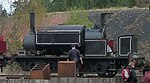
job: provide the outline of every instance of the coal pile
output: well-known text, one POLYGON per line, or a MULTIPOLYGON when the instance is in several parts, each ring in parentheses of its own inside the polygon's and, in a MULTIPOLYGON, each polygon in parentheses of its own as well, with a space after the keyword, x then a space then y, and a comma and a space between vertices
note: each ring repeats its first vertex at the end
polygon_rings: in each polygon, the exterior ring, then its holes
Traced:
MULTIPOLYGON (((139 43, 138 44, 139 52, 140 52, 145 55, 149 56, 150 54, 150 47, 149 49, 150 45, 150 13, 149 9, 136 9, 132 8, 134 9, 117 10, 113 11, 114 10, 109 11, 110 13, 114 13, 106 19, 105 18, 106 30, 107 36, 110 38, 116 39, 119 37, 117 36, 124 35, 137 35, 139 39, 138 38, 139 43)), ((100 14, 107 11, 98 11, 100 12, 90 13, 89 15, 89 19, 96 24, 100 25, 100 27, 103 27, 99 24, 101 23, 100 14)))
POLYGON ((115 38, 119 36, 120 35, 130 35, 128 34, 137 35, 139 37, 139 41, 142 42, 144 42, 150 39, 150 13, 148 9, 134 9, 130 10, 126 10, 118 12, 113 15, 111 19, 107 24, 107 28, 106 29, 108 30, 106 30, 108 34, 109 37, 111 37, 115 38))

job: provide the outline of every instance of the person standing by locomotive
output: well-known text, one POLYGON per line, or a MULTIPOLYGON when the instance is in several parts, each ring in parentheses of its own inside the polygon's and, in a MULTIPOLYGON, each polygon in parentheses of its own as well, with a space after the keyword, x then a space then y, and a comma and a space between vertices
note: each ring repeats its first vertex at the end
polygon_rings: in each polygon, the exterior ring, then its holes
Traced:
POLYGON ((76 68, 77 76, 79 76, 79 70, 81 69, 81 65, 82 63, 83 64, 82 56, 81 55, 79 50, 77 48, 76 50, 76 45, 71 45, 72 49, 70 51, 69 49, 68 56, 69 61, 76 61, 76 68), (81 63, 80 65, 80 61, 81 63))

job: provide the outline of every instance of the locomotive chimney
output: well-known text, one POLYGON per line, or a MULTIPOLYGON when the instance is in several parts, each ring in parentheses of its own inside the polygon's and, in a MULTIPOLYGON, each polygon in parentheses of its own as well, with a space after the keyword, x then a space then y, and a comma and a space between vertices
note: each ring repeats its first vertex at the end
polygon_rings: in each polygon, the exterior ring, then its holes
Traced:
POLYGON ((105 16, 108 14, 106 13, 102 13, 101 16, 101 27, 104 28, 106 27, 106 21, 105 16))
POLYGON ((102 13, 101 16, 101 26, 102 28, 106 28, 106 20, 110 18, 110 16, 114 13, 102 13))
POLYGON ((103 36, 105 39, 107 36, 105 31, 106 27, 106 20, 109 18, 105 16, 109 16, 113 13, 102 13, 101 16, 101 24, 103 36))
POLYGON ((30 12, 30 32, 31 34, 35 34, 35 13, 34 12, 30 12))

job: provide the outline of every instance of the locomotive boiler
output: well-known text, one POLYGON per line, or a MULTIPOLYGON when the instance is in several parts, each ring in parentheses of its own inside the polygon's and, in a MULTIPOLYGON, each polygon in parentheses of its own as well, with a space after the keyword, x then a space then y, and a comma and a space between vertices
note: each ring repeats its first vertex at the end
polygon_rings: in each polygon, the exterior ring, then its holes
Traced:
MULTIPOLYGON (((88 29, 83 25, 61 25, 53 26, 43 27, 40 29, 35 31, 35 25, 34 20, 35 22, 35 17, 34 13, 30 13, 30 31, 25 37, 23 43, 23 49, 19 49, 18 52, 17 56, 15 58, 16 61, 19 62, 23 70, 29 70, 36 64, 45 64, 49 63, 51 66, 50 68, 52 72, 57 72, 57 65, 58 61, 63 61, 67 60, 67 52, 71 49, 70 45, 75 44, 80 51, 83 56, 83 59, 84 63, 80 72, 80 74, 87 73, 95 73, 99 76, 104 76, 109 77, 114 76, 117 74, 117 70, 121 68, 123 66, 127 64, 128 60, 127 55, 129 52, 132 53, 137 53, 137 36, 133 35, 125 35, 119 36, 117 40, 109 40, 106 36, 105 26, 104 28, 103 26, 100 28, 95 26, 94 28, 88 29)), ((104 14, 101 14, 101 15, 103 19, 104 14)))

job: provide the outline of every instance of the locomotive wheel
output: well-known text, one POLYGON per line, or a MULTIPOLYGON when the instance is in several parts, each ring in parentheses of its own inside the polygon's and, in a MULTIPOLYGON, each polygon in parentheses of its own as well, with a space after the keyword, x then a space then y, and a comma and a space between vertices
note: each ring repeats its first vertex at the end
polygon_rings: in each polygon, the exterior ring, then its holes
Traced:
POLYGON ((83 76, 84 73, 79 73, 79 77, 83 76))
POLYGON ((99 62, 97 65, 97 71, 96 71, 99 77, 107 77, 113 74, 114 73, 108 72, 107 72, 109 65, 109 63, 107 62, 99 62))
POLYGON ((101 77, 103 76, 101 72, 102 72, 102 67, 100 63, 98 63, 97 67, 97 71, 96 71, 98 76, 101 77))
POLYGON ((114 77, 117 73, 117 71, 107 71, 105 75, 107 77, 114 77))
POLYGON ((100 73, 97 73, 99 77, 113 77, 118 73, 114 71, 108 71, 104 74, 100 73))

